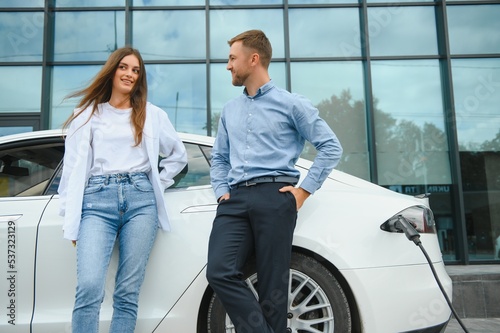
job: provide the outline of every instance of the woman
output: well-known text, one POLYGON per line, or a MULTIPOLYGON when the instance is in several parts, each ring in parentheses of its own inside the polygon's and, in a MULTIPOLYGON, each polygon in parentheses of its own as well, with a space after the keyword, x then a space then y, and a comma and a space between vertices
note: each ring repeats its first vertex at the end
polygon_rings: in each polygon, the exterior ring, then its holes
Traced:
POLYGON ((165 112, 147 101, 147 87, 145 66, 140 53, 135 49, 125 46, 112 53, 106 63, 88 87, 68 97, 82 97, 77 107, 63 127, 68 127, 65 145, 64 167, 59 190, 61 206, 60 213, 64 218, 64 237, 77 245, 77 285, 72 324, 73 333, 83 332, 87 333, 98 332, 100 307, 104 296, 105 279, 115 241, 118 243, 119 259, 113 298, 113 313, 110 332, 121 333, 133 332, 136 324, 139 293, 144 277, 146 266, 159 226, 165 230, 170 230, 163 194, 164 190, 174 183, 173 179, 187 164, 186 151, 165 112), (158 163, 160 154, 165 157, 158 163))

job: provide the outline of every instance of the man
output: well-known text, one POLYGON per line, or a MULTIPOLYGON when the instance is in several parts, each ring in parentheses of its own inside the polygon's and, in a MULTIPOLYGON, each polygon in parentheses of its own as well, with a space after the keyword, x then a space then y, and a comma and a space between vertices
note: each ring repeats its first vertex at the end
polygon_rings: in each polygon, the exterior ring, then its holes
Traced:
POLYGON ((268 73, 272 52, 271 44, 264 33, 259 30, 250 30, 237 35, 229 41, 230 51, 227 68, 232 74, 232 85, 245 87, 243 94, 227 103, 223 109, 212 153, 211 180, 219 205, 210 238, 208 256, 207 279, 221 301, 238 332, 271 333, 291 332, 287 327, 289 269, 293 235, 298 211, 306 199, 319 188, 341 157, 342 149, 336 136, 308 100, 275 86, 268 73), (300 187, 295 187, 299 179, 299 172, 294 166, 304 146, 305 140, 311 142, 317 150, 317 157, 300 187), (258 301, 243 280, 243 269, 248 258, 255 254, 258 283, 258 301))

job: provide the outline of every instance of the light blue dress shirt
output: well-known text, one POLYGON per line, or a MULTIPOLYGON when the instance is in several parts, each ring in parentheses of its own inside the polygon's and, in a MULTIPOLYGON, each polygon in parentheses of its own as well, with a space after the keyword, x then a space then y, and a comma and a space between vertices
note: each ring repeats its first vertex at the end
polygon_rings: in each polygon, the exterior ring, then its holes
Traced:
POLYGON ((275 86, 272 80, 260 88, 255 96, 248 96, 246 89, 242 95, 230 101, 224 106, 219 123, 217 135, 212 152, 211 173, 211 182, 217 199, 229 191, 236 184, 258 177, 269 176, 289 176, 299 178, 299 171, 294 167, 304 147, 306 139, 317 149, 317 154, 307 175, 299 186, 312 194, 318 189, 339 161, 342 153, 342 148, 336 136, 325 121, 319 117, 319 112, 308 99, 275 86))

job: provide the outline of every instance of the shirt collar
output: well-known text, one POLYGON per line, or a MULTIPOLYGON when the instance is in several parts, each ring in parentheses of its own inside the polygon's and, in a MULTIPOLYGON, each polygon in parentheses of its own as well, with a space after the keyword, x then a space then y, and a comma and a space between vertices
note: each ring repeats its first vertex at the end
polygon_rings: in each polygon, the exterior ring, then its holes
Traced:
POLYGON ((247 91, 245 87, 244 91, 243 91, 245 95, 249 98, 257 98, 265 94, 275 86, 272 80, 271 78, 271 80, 259 88, 254 96, 249 96, 247 91))

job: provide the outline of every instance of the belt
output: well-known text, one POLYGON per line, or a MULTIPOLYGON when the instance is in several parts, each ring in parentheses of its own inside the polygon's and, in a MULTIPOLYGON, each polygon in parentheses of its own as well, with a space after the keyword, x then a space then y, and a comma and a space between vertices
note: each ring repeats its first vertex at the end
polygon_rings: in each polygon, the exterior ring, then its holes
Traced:
POLYGON ((145 172, 135 172, 133 173, 122 173, 110 174, 96 175, 92 176, 88 179, 87 183, 94 183, 94 184, 98 183, 103 182, 107 185, 111 182, 112 183, 129 183, 134 180, 141 177, 148 177, 145 172))
POLYGON ((298 184, 298 179, 294 177, 288 176, 263 176, 265 177, 261 177, 253 178, 249 180, 234 185, 234 189, 243 186, 253 186, 262 183, 273 183, 275 182, 290 183, 294 185, 298 184))

